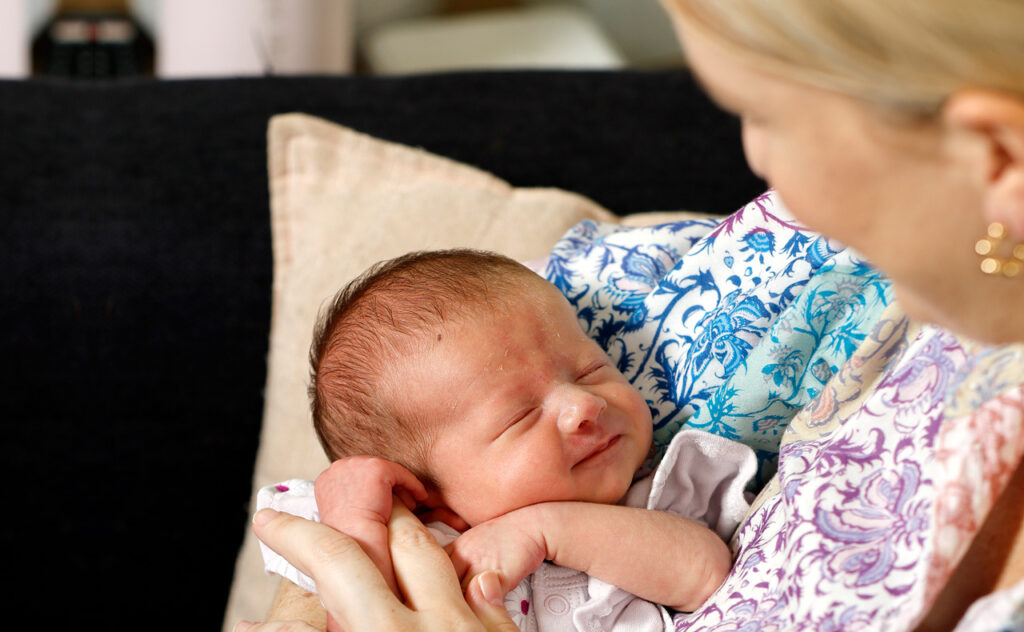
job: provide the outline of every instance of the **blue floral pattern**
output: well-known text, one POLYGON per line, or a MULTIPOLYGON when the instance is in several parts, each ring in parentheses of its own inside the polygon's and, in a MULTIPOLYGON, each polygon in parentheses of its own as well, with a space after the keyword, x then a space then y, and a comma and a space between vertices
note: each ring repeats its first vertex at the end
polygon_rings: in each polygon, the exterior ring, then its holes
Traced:
MULTIPOLYGON (((662 447, 680 427, 694 426, 753 446, 761 465, 758 496, 731 540, 736 562, 726 581, 698 611, 674 616, 678 631, 911 630, 925 614, 1024 453, 1024 345, 985 347, 935 328, 913 325, 891 301, 889 283, 851 251, 799 227, 770 193, 721 222, 693 221, 641 229, 583 223, 561 240, 548 262, 547 275, 573 302, 588 333, 600 342, 646 399, 654 417, 656 447, 662 447)), ((1023 583, 979 601, 957 630, 1019 629, 1024 605, 1023 583)))
POLYGON ((584 221, 557 243, 547 262, 546 275, 572 302, 587 333, 607 350, 619 368, 643 394, 654 416, 656 457, 684 424, 744 442, 756 450, 762 471, 753 485, 759 488, 774 472, 781 433, 796 411, 811 399, 858 345, 890 298, 889 283, 851 251, 800 226, 770 192, 723 221, 693 220, 645 228, 634 228, 584 221))

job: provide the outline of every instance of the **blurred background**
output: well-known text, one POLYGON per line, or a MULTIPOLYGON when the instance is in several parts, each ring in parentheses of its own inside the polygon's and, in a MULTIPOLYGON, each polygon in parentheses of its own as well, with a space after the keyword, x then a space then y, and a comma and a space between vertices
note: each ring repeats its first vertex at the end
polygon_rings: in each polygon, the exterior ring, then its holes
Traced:
POLYGON ((0 0, 0 79, 58 76, 86 79, 115 79, 129 77, 185 78, 293 74, 396 74, 484 68, 664 68, 682 64, 675 38, 657 0, 0 0))

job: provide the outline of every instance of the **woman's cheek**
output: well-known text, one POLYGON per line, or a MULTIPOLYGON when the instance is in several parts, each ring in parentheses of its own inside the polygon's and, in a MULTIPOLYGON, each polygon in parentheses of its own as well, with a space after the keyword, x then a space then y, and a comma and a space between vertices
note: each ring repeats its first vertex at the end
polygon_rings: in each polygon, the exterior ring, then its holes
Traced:
POLYGON ((753 173, 766 181, 770 181, 768 170, 768 141, 767 136, 762 128, 746 119, 742 119, 742 142, 746 159, 753 173))

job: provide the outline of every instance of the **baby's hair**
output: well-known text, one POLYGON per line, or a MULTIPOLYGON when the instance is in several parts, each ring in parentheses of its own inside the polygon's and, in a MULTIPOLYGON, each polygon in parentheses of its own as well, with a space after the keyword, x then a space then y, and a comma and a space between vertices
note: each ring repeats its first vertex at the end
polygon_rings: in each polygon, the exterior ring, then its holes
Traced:
POLYGON ((419 419, 402 417, 392 402, 394 384, 387 383, 387 371, 400 363, 407 352, 427 343, 427 336, 454 320, 478 313, 480 309, 509 309, 509 291, 525 287, 529 279, 543 281, 534 272, 508 257, 489 252, 465 249, 414 252, 376 264, 340 290, 318 318, 310 351, 311 379, 309 390, 314 427, 320 443, 331 460, 354 455, 380 456, 402 464, 420 477, 429 479, 429 473, 423 470, 430 439, 419 419))

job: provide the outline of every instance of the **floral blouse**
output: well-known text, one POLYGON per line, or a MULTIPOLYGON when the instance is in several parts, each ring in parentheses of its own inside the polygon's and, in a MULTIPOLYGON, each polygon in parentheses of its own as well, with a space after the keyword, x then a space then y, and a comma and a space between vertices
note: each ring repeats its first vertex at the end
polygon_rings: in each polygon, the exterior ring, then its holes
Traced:
MULTIPOLYGON (((725 583, 699 611, 674 617, 676 630, 910 630, 935 599, 1024 452, 1024 345, 986 347, 933 327, 911 324, 891 301, 891 284, 856 253, 800 226, 771 192, 721 221, 691 221, 648 228, 634 228, 585 222, 572 229, 551 252, 544 274, 571 300, 587 333, 599 342, 646 399, 655 421, 655 446, 662 450, 681 427, 698 428, 745 443, 757 453, 760 471, 748 488, 760 494, 732 540, 736 565, 725 583)), ((1024 587, 1016 587, 979 602, 959 630, 1024 629, 1024 587)))

